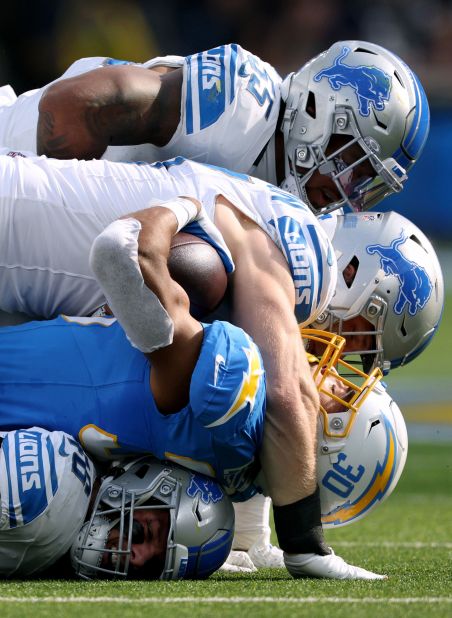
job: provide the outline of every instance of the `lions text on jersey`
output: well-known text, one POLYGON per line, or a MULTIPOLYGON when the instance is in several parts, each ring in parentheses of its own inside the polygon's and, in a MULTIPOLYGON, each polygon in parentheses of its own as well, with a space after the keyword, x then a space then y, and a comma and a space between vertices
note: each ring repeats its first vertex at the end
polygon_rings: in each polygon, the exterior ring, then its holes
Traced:
POLYGON ((242 174, 178 158, 157 164, 117 163, 104 160, 80 161, 61 161, 11 152, 6 156, 0 156, 0 309, 11 312, 22 312, 32 316, 49 318, 61 313, 73 315, 88 315, 105 301, 88 263, 89 252, 94 238, 112 221, 126 214, 181 196, 197 198, 203 206, 203 216, 183 229, 205 239, 217 249, 228 273, 233 270, 232 258, 221 234, 213 223, 217 197, 222 195, 266 232, 286 257, 296 291, 295 305, 298 322, 303 325, 312 321, 326 308, 336 285, 336 263, 331 244, 314 215, 299 199, 264 182, 242 174))
POLYGON ((256 490, 252 483, 258 468, 257 452, 261 444, 265 411, 265 377, 261 357, 256 346, 243 330, 224 322, 215 322, 205 327, 202 349, 191 380, 189 404, 177 413, 164 416, 157 410, 150 388, 150 373, 152 369, 144 354, 132 347, 116 319, 103 318, 70 318, 62 316, 47 322, 36 322, 0 329, 0 387, 4 394, 0 401, 0 431, 31 427, 37 423, 49 430, 63 430, 79 440, 90 455, 98 459, 114 459, 131 454, 150 453, 161 459, 170 459, 195 471, 216 477, 235 499, 249 498, 256 490))
POLYGON ((47 431, 30 423, 27 427, 7 432, 2 435, 0 454, 0 576, 28 576, 48 566, 68 550, 84 519, 87 511, 95 474, 94 467, 76 439, 61 431, 47 431))
MULTIPOLYGON (((221 46, 186 57, 170 56, 155 58, 139 66, 148 69, 158 65, 183 68, 183 83, 181 97, 181 118, 178 128, 168 144, 160 148, 147 144, 132 146, 109 146, 102 158, 117 161, 132 160, 159 161, 179 155, 203 162, 224 166, 242 172, 248 173, 275 131, 279 112, 281 79, 272 66, 235 44, 221 46)), ((39 101, 48 85, 40 89, 27 92, 16 98, 11 88, 3 89, 3 96, 0 100, 0 145, 15 150, 36 151, 36 134, 39 101)), ((103 57, 82 58, 73 63, 59 79, 66 79, 100 67, 115 64, 136 64, 103 57)), ((265 179, 273 182, 273 176, 265 179)))

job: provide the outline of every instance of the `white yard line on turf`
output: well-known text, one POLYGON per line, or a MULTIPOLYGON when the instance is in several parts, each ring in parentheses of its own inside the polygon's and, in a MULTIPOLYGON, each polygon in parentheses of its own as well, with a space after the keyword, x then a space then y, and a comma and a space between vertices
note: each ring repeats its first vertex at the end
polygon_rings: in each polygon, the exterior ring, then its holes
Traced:
POLYGON ((360 542, 334 541, 334 546, 347 547, 376 547, 399 548, 420 549, 429 548, 448 549, 452 549, 452 542, 360 542))
POLYGON ((336 604, 345 603, 370 603, 377 604, 381 603, 398 604, 448 604, 452 603, 452 597, 414 597, 386 598, 364 597, 359 598, 347 597, 301 597, 297 598, 277 597, 149 597, 145 598, 121 597, 78 597, 74 596, 62 597, 18 597, 0 596, 0 602, 25 603, 38 604, 38 603, 63 604, 90 603, 97 604, 101 603, 122 604, 170 604, 193 603, 228 604, 251 603, 291 604, 324 603, 336 604))

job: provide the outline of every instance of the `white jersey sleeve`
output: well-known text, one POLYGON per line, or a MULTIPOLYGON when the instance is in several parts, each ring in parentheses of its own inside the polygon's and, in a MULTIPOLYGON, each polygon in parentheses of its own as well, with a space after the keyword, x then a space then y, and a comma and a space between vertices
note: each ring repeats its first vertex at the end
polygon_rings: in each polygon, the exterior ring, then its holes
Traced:
MULTIPOLYGON (((307 326, 316 319, 327 307, 335 291, 337 279, 337 262, 332 245, 327 233, 312 212, 299 198, 256 178, 213 166, 200 165, 190 161, 177 165, 177 158, 169 169, 172 176, 179 178, 179 188, 189 179, 212 221, 214 220, 216 197, 222 195, 262 228, 270 237, 285 256, 293 279, 295 290, 295 311, 298 323, 302 326, 307 326)), ((186 227, 186 231, 196 230, 197 223, 195 222, 186 227)))
POLYGON ((83 523, 88 507, 95 475, 94 466, 81 447, 71 436, 60 431, 51 432, 35 427, 7 432, 2 438, 0 452, 0 577, 26 577, 48 567, 67 551, 83 523))
POLYGON ((176 156, 183 156, 199 162, 210 163, 241 172, 248 173, 275 131, 279 112, 281 78, 272 66, 235 44, 220 46, 185 58, 180 123, 175 134, 166 147, 160 149, 161 160, 176 156))

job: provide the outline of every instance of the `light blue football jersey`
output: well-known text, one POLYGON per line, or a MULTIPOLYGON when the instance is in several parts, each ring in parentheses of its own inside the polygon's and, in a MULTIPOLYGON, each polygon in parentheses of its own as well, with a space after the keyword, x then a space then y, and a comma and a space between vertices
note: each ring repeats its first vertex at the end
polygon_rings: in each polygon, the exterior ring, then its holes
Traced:
POLYGON ((79 439, 89 454, 98 459, 115 459, 133 454, 150 453, 161 459, 170 459, 191 469, 217 478, 230 494, 239 493, 235 498, 246 498, 256 492, 251 483, 258 469, 258 453, 262 438, 265 409, 265 376, 258 348, 242 330, 225 322, 204 325, 204 337, 200 355, 191 382, 189 404, 177 413, 164 416, 157 410, 149 385, 151 366, 145 355, 131 346, 117 320, 105 318, 72 318, 61 316, 49 322, 35 322, 0 329, 0 430, 6 431, 38 425, 48 430, 62 430, 79 439))

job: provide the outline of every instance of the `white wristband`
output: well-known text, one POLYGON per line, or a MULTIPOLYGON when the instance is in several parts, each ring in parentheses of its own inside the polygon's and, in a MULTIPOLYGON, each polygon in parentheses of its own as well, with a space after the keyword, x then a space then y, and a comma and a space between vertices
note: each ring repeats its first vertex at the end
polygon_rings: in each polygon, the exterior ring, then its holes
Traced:
POLYGON ((176 217, 178 223, 177 232, 178 232, 189 223, 197 218, 198 214, 198 206, 191 200, 184 197, 179 197, 159 204, 155 204, 155 206, 164 207, 172 211, 176 217))

